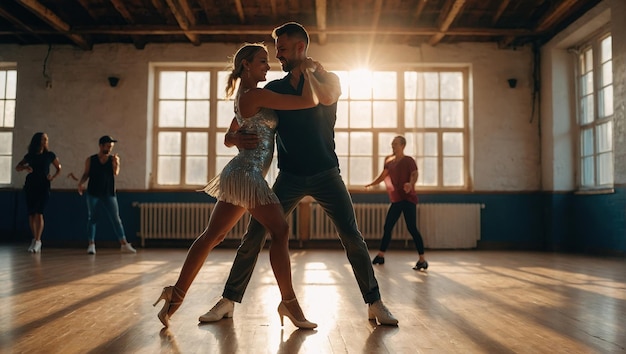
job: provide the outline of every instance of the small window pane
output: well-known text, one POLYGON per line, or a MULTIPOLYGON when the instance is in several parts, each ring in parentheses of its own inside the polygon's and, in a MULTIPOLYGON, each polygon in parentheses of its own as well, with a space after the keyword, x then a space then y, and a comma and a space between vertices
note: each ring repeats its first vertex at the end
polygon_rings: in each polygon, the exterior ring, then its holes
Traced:
MULTIPOLYGON (((424 120, 424 128, 439 128, 439 120, 440 116, 439 109, 439 101, 426 101, 424 104, 424 114, 423 112, 424 120)), ((421 112, 418 111, 418 117, 421 112)), ((420 121, 420 118, 417 119, 420 121)))
POLYGON ((598 155, 598 183, 601 185, 609 184, 613 182, 613 155, 612 151, 607 153, 601 154, 598 155))
MULTIPOLYGON (((391 144, 393 139, 398 134, 392 133, 379 133, 378 151, 378 155, 384 157, 392 154, 391 144)), ((410 152, 408 145, 405 149, 405 154, 409 154, 410 152)), ((382 171, 382 165, 381 168, 382 171)))
POLYGON ((14 100, 8 100, 4 102, 4 107, 2 107, 2 102, 0 102, 0 108, 3 108, 4 116, 4 122, 3 126, 9 128, 13 128, 15 124, 15 107, 16 101, 14 100))
POLYGON ((443 156, 463 156, 463 133, 443 133, 442 143, 443 145, 443 156))
POLYGON ((598 96, 599 104, 599 113, 598 111, 599 118, 604 118, 609 117, 614 114, 613 97, 613 86, 611 85, 606 87, 600 91, 598 96))
POLYGON ((589 72, 582 77, 581 82, 581 90, 583 95, 587 95, 593 93, 594 89, 593 80, 594 77, 593 72, 589 72))
POLYGON ((11 181, 11 173, 12 169, 11 156, 0 156, 0 184, 9 184, 11 181))
POLYGON ((423 155, 428 156, 438 156, 438 145, 437 134, 435 133, 427 133, 423 134, 423 155))
POLYGON ((174 155, 181 156, 181 133, 177 132, 160 132, 158 135, 158 155, 174 155))
POLYGON ((612 59, 612 38, 613 37, 609 36, 601 41, 601 62, 603 63, 612 59))
POLYGON ((349 184, 354 185, 363 185, 367 184, 373 180, 372 173, 372 160, 371 155, 367 157, 351 157, 350 162, 349 171, 350 179, 349 184))
POLYGON ((596 130, 597 136, 598 153, 602 153, 612 151, 613 147, 612 139, 613 135, 612 128, 612 124, 613 123, 609 122, 598 126, 596 130))
POLYGON ((397 85, 396 72, 374 72, 372 79, 374 84, 373 87, 373 99, 397 99, 397 85))
POLYGON ((437 186, 438 182, 438 173, 437 158, 433 157, 424 157, 422 158, 417 158, 416 161, 418 166, 419 172, 419 176, 417 184, 421 186, 437 186))
POLYGON ((405 99, 413 99, 424 98, 422 97, 418 97, 417 90, 417 77, 418 73, 414 72, 404 72, 404 91, 405 99))
POLYGON ((191 99, 209 99, 210 79, 210 72, 189 72, 187 75, 187 93, 186 98, 191 99))
POLYGON ((186 127, 192 127, 205 128, 209 127, 209 101, 187 101, 186 118, 186 127))
POLYGON ((158 123, 160 127, 184 127, 184 119, 185 109, 184 101, 159 101, 159 114, 158 123))
POLYGON ((189 157, 189 155, 186 159, 186 166, 185 183, 193 185, 203 185, 207 183, 207 176, 208 170, 207 157, 189 157))
POLYGON ((17 79, 17 70, 8 70, 7 73, 7 81, 6 85, 7 85, 5 98, 8 99, 16 99, 17 79))
POLYGON ((404 115, 405 117, 405 127, 408 128, 415 128, 419 126, 418 124, 417 117, 417 106, 418 108, 417 102, 413 101, 405 101, 404 115))
POLYGON ((584 64, 583 73, 585 73, 589 72, 593 70, 593 53, 592 49, 588 49, 583 53, 584 57, 584 64))
POLYGON ((594 151, 593 141, 593 129, 586 129, 582 131, 581 138, 581 148, 582 156, 589 156, 593 155, 594 151))
POLYGON ((208 134, 200 132, 191 132, 187 133, 186 144, 186 151, 187 155, 197 155, 204 156, 208 155, 208 134))
POLYGON ((463 99, 463 75, 459 72, 449 73, 441 73, 441 99, 463 99))
POLYGON ((350 155, 353 156, 357 155, 364 156, 371 156, 373 149, 372 133, 356 133, 352 132, 354 133, 350 133, 350 155))
POLYGON ((167 72, 161 72, 159 80, 159 99, 185 99, 185 84, 186 72, 181 72, 169 71, 167 72))
POLYGON ((176 185, 180 184, 181 161, 181 157, 169 156, 160 156, 158 159, 158 173, 157 180, 158 184, 167 185, 176 185))
POLYGON ((5 70, 0 70, 0 98, 6 98, 5 94, 6 94, 5 88, 6 90, 7 75, 7 71, 5 70))
POLYGON ((591 186, 595 184, 594 173, 594 158, 593 156, 589 156, 582 159, 582 180, 581 182, 583 186, 591 186))
POLYGON ((581 124, 588 124, 594 121, 594 102, 593 97, 594 96, 590 95, 589 96, 583 97, 581 100, 581 124))
POLYGON ((231 157, 217 157, 216 160, 216 172, 219 174, 230 160, 233 158, 231 157))
POLYGON ((611 84, 613 81, 613 76, 612 61, 611 61, 604 63, 602 66, 601 86, 605 86, 611 84))
POLYGON ((439 91, 440 87, 439 82, 439 73, 423 73, 422 78, 422 85, 418 85, 418 89, 423 86, 424 93, 423 97, 427 99, 440 99, 439 91))
POLYGON ((350 128, 372 128, 372 105, 371 101, 351 101, 350 104, 350 128))
POLYGON ((441 126, 445 128, 462 128, 464 124, 463 104, 459 101, 441 101, 441 126))
POLYGON ((13 134, 9 132, 0 132, 0 155, 12 155, 12 143, 13 134))
POLYGON ((443 186, 464 186, 463 157, 443 157, 443 186))
POLYGON ((397 103, 394 101, 373 101, 374 115, 374 128, 393 128, 397 127, 397 103))

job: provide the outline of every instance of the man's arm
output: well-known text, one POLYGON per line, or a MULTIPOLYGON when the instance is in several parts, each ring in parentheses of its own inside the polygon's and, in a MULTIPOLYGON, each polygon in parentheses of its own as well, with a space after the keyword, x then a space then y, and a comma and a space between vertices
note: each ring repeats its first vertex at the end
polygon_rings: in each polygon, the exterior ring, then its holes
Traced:
POLYGON ((114 154, 112 157, 112 162, 113 172, 114 176, 117 176, 119 174, 120 168, 120 159, 118 154, 114 154))
POLYGON ((235 117, 233 119, 230 126, 227 132, 224 137, 224 146, 229 147, 236 146, 241 149, 253 149, 257 147, 259 140, 258 136, 253 132, 243 132, 239 131, 239 125, 235 117))
POLYGON ((81 196, 83 193, 85 188, 84 187, 84 183, 88 180, 89 176, 90 164, 90 158, 88 157, 85 162, 85 166, 84 171, 78 183, 78 192, 81 196))
POLYGON ((312 75, 309 75, 311 79, 311 83, 313 90, 317 96, 321 105, 331 105, 338 101, 338 100, 341 95, 341 86, 340 81, 337 75, 331 72, 326 71, 320 63, 316 61, 312 61, 316 64, 316 68, 312 75))

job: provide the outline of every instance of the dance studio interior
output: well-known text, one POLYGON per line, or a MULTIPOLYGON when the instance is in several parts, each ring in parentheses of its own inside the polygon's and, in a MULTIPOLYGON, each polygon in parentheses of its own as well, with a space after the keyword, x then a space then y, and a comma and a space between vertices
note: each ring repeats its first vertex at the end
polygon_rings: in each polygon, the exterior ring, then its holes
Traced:
MULTIPOLYGON (((2 0, 0 8, 0 352, 5 353, 575 353, 621 353, 626 351, 626 23, 626 0, 232 0, 2 0), (157 317, 164 302, 153 305, 165 287, 175 284, 191 245, 206 228, 217 201, 201 189, 239 153, 223 143, 234 114, 234 99, 224 94, 234 54, 243 44, 261 42, 267 47, 269 71, 258 87, 284 76, 272 31, 287 22, 299 22, 309 33, 308 57, 339 78, 341 87, 334 125, 334 146, 342 179, 352 201, 356 222, 368 250, 369 265, 356 270, 332 220, 314 197, 306 196, 287 217, 292 285, 306 318, 318 324, 315 329, 299 328, 280 314, 281 295, 270 261, 271 237, 267 238, 241 301, 221 321, 203 322, 198 319, 220 300, 250 216, 247 212, 209 254, 167 327, 157 317), (371 264, 381 244, 386 215, 391 204, 384 182, 365 189, 385 168, 396 135, 407 139, 404 154, 416 160, 416 225, 423 239, 427 269, 413 269, 418 259, 416 244, 402 216, 393 229, 384 264, 371 264), (112 153, 119 157, 119 173, 114 180, 123 232, 136 252, 121 252, 114 222, 100 207, 93 210, 96 249, 89 253, 87 197, 77 188, 89 157, 99 152, 99 138, 108 136, 115 141, 112 153), (40 242, 32 253, 32 223, 24 188, 28 172, 15 168, 28 153, 31 136, 44 132, 62 170, 50 183, 40 242), (382 302, 399 323, 391 325, 372 319, 355 274, 371 266, 382 302)), ((276 153, 265 179, 272 187, 280 172, 276 153)))

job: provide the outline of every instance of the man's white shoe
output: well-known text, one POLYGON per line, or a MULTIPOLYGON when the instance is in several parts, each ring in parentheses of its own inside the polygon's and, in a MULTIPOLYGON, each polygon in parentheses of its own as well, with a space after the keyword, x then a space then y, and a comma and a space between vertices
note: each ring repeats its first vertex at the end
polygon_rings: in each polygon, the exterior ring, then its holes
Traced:
POLYGON ((368 310, 368 318, 371 320, 378 320, 379 323, 383 325, 397 325, 398 321, 391 313, 382 302, 383 301, 379 300, 369 305, 368 310))
POLYGON ((96 254, 95 244, 94 243, 90 243, 88 246, 87 253, 90 254, 96 254))
POLYGON ((121 245, 121 252, 124 253, 136 253, 136 249, 134 249, 130 243, 126 243, 126 244, 121 245))
POLYGON ((33 251, 36 241, 35 239, 32 239, 30 245, 28 249, 28 252, 33 252, 33 251))
POLYGON ((213 308, 203 315, 200 316, 199 319, 200 322, 215 322, 220 320, 224 318, 229 318, 233 317, 234 309, 234 302, 225 298, 221 298, 218 302, 213 308))

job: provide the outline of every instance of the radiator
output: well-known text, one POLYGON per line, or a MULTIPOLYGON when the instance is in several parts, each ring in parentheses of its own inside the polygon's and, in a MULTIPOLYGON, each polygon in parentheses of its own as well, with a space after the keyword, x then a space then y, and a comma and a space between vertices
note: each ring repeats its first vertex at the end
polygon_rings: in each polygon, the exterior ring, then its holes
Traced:
MULTIPOLYGON (((431 204, 418 204, 417 211, 418 228, 422 236, 426 248, 435 249, 453 249, 476 248, 481 233, 480 228, 480 215, 483 204, 455 204, 433 203, 431 204)), ((357 223, 365 240, 372 240, 382 238, 383 227, 389 204, 370 203, 358 203, 354 205, 357 223)), ((311 208, 311 226, 310 239, 336 239, 337 235, 334 225, 328 216, 324 212, 320 205, 315 203, 311 208)), ((392 232, 392 240, 412 240, 412 236, 408 233, 403 216, 396 224, 392 232)))
POLYGON ((423 238, 425 247, 432 249, 468 249, 477 247, 477 242, 481 236, 481 210, 485 205, 477 204, 432 203, 434 204, 418 204, 418 226, 423 238))
MULTIPOLYGON (((373 203, 356 203, 354 207, 357 223, 364 239, 380 239, 382 236, 384 223, 389 206, 389 204, 373 203)), ((333 239, 337 239, 337 235, 335 227, 331 220, 325 213, 319 204, 315 203, 311 207, 311 226, 310 239, 314 240, 333 239)), ((399 240, 408 240, 412 239, 408 232, 402 216, 392 231, 392 239, 399 240)))
MULTIPOLYGON (((140 230, 138 234, 144 247, 146 239, 157 239, 178 240, 194 239, 202 233, 208 224, 209 218, 215 204, 211 203, 136 203, 135 206, 139 207, 140 211, 140 230)), ((226 235, 226 239, 241 239, 247 228, 249 217, 247 211, 230 232, 226 235)))

